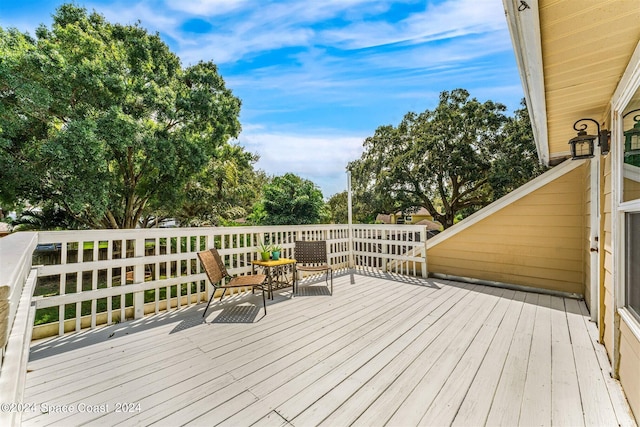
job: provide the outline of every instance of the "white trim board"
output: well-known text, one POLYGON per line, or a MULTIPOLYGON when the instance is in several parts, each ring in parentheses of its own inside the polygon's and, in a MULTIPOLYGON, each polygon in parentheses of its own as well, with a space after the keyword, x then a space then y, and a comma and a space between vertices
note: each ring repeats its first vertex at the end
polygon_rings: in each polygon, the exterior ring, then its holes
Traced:
POLYGON ((538 0, 528 0, 526 9, 519 10, 523 2, 516 0, 503 0, 504 8, 520 76, 527 104, 539 159, 545 165, 549 165, 549 152, 547 123, 546 100, 544 86, 544 76, 538 7, 538 0))
POLYGON ((640 167, 625 163, 624 165, 623 163, 623 176, 625 179, 629 179, 636 182, 640 182, 640 167))
POLYGON ((583 159, 581 160, 568 160, 555 167, 492 203, 427 241, 427 250, 441 243, 506 207, 566 174, 585 164, 589 160, 583 159))
POLYGON ((633 316, 626 307, 618 308, 618 313, 623 321, 627 326, 638 341, 640 341, 640 324, 633 316))

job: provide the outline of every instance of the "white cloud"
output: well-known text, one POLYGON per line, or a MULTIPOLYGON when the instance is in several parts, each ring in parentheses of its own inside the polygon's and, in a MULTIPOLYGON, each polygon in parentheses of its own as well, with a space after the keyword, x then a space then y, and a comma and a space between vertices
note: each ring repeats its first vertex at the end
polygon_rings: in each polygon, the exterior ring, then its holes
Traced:
POLYGON ((416 13, 397 23, 391 23, 384 21, 377 21, 357 22, 339 29, 326 30, 321 36, 330 42, 349 49, 358 49, 397 43, 407 43, 412 44, 458 37, 470 34, 477 34, 499 30, 506 32, 506 24, 501 3, 493 0, 450 0, 443 3, 429 6, 424 12, 416 13))
POLYGON ((106 17, 108 21, 123 24, 133 24, 140 21, 143 28, 145 28, 150 31, 155 31, 164 32, 171 35, 176 33, 175 28, 181 23, 177 16, 166 13, 166 11, 154 8, 146 2, 128 3, 125 4, 117 2, 106 5, 98 5, 86 4, 85 6, 90 13, 94 9, 98 12, 106 17))
MULTIPOLYGON (((370 103, 372 99, 388 96, 398 99, 411 97, 413 93, 429 88, 428 92, 433 93, 432 86, 439 86, 439 90, 450 89, 472 81, 480 82, 489 75, 499 74, 502 70, 496 70, 492 64, 481 60, 485 57, 507 51, 510 47, 510 39, 499 33, 491 33, 477 37, 464 37, 433 45, 427 44, 391 51, 365 51, 352 54, 348 59, 338 58, 316 49, 296 55, 297 65, 276 64, 225 78, 229 87, 239 91, 256 90, 275 98, 280 94, 287 98, 304 98, 305 103, 327 104, 332 103, 342 106, 355 106, 370 103)), ((258 107, 254 104, 245 104, 244 108, 252 110, 258 107)), ((259 108, 270 108, 262 104, 259 108)), ((273 111, 279 109, 272 106, 273 111)))
POLYGON ((346 167, 349 162, 360 158, 363 149, 362 144, 365 137, 339 135, 330 129, 325 133, 321 132, 311 135, 302 135, 293 133, 261 132, 245 131, 240 136, 237 141, 250 152, 257 153, 261 156, 256 168, 262 169, 273 175, 281 175, 290 172, 310 180, 317 184, 322 190, 324 196, 328 197, 345 189, 346 167))
POLYGON ((185 64, 192 64, 202 60, 212 60, 219 64, 229 63, 251 54, 295 46, 305 46, 309 44, 313 36, 313 30, 305 28, 283 30, 275 29, 256 31, 253 35, 251 29, 244 31, 235 30, 232 34, 224 33, 197 35, 189 35, 189 38, 179 34, 175 37, 181 42, 180 55, 185 64))
POLYGON ((169 0, 166 3, 171 9, 191 14, 203 16, 213 16, 227 13, 245 6, 247 0, 169 0))
POLYGON ((120 22, 135 22, 138 18, 146 28, 158 31, 169 36, 179 44, 178 53, 186 64, 194 63, 202 59, 212 59, 219 64, 231 62, 257 54, 282 48, 295 46, 309 48, 318 43, 326 41, 317 35, 313 27, 318 24, 345 15, 352 19, 358 20, 364 16, 381 14, 389 8, 390 4, 399 2, 376 0, 329 0, 308 2, 295 0, 271 2, 267 1, 253 2, 246 0, 167 0, 168 9, 162 8, 150 2, 141 2, 132 5, 112 4, 98 8, 110 19, 120 22), (208 21, 216 28, 215 33, 205 34, 184 33, 180 28, 181 23, 195 16, 208 21))

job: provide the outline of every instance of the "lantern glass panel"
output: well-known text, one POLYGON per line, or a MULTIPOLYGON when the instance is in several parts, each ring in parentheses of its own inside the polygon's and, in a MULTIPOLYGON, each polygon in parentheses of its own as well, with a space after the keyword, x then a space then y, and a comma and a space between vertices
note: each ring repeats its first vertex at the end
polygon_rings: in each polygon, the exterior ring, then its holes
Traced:
POLYGON ((627 108, 626 117, 623 118, 624 142, 624 156, 622 193, 622 201, 625 202, 640 199, 640 111, 633 111, 640 108, 640 96, 637 101, 633 103, 627 108))
POLYGON ((585 131, 580 131, 577 136, 569 141, 572 157, 574 160, 579 159, 590 158, 594 156, 594 141, 597 137, 593 135, 587 135, 585 131))
POLYGON ((592 156, 592 151, 594 150, 590 147, 594 146, 592 141, 584 141, 575 144, 575 153, 574 157, 588 157, 592 156))
POLYGON ((626 135, 625 142, 625 153, 628 153, 640 150, 640 130, 637 132, 630 132, 626 135))

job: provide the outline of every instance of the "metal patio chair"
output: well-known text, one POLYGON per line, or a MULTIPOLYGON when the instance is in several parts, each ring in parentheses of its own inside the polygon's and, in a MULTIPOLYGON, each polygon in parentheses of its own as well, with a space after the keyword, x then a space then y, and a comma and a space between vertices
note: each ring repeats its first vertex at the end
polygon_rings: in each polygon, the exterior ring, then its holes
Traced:
MULTIPOLYGON (((322 272, 326 272, 325 281, 329 287, 329 276, 331 277, 330 288, 331 296, 333 293, 333 272, 331 267, 328 262, 327 249, 327 245, 326 241, 295 241, 294 257, 296 261, 295 268, 294 279, 297 284, 297 272, 300 271, 314 272, 318 273, 322 272)), ((294 292, 297 292, 297 286, 294 285, 294 292)))
POLYGON ((266 275, 258 274, 243 276, 237 276, 233 277, 229 275, 223 262, 217 250, 214 248, 200 252, 197 254, 206 273, 209 280, 214 288, 208 303, 203 314, 204 318, 217 290, 224 289, 219 301, 222 301, 227 289, 243 287, 251 287, 252 291, 256 289, 262 290, 263 303, 265 316, 266 314, 266 307, 265 288, 264 284, 266 280, 266 275), (225 283, 225 279, 229 280, 225 283))

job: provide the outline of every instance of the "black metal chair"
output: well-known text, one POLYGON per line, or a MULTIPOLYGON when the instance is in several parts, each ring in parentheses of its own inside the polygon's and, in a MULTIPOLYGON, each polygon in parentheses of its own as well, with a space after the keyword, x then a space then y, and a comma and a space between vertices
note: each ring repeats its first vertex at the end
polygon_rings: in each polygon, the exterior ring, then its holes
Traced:
POLYGON ((331 277, 330 288, 331 296, 333 293, 333 272, 331 267, 328 262, 327 247, 326 241, 295 241, 294 257, 296 261, 294 276, 294 292, 297 292, 297 271, 304 271, 316 273, 326 272, 325 281, 329 287, 329 276, 331 277))
POLYGON ((227 289, 243 287, 252 287, 252 290, 258 289, 262 290, 264 312, 266 316, 265 282, 267 277, 262 274, 257 274, 245 276, 239 276, 233 277, 229 275, 223 262, 217 250, 214 248, 209 250, 203 251, 197 254, 206 273, 209 280, 214 288, 208 303, 203 314, 204 318, 218 288, 224 290, 219 300, 222 301, 227 289), (226 278, 230 280, 224 284, 226 278))

